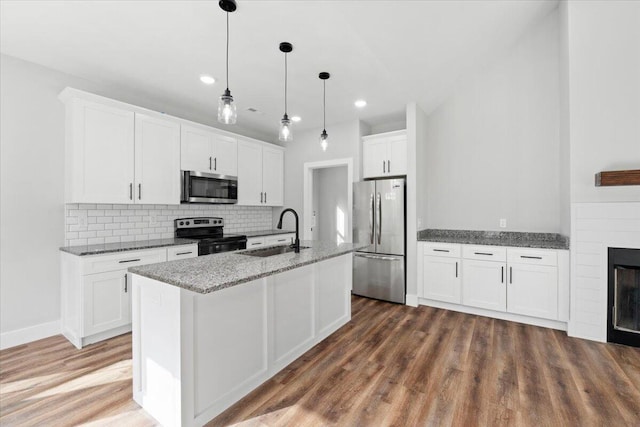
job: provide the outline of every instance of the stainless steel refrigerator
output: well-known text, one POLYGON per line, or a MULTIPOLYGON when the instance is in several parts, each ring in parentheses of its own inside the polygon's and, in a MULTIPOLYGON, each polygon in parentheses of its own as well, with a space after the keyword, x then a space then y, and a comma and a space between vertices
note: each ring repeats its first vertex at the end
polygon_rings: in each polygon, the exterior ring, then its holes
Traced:
POLYGON ((354 183, 353 205, 353 240, 357 243, 365 243, 369 245, 354 254, 353 271, 353 294, 399 303, 405 303, 405 179, 382 179, 354 183))

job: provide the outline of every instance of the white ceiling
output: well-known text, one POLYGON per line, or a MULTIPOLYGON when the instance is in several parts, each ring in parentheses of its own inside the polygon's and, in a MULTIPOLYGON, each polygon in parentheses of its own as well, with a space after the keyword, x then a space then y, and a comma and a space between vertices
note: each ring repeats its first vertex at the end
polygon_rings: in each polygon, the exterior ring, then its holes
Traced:
MULTIPOLYGON (((327 124, 358 118, 373 125, 403 119, 406 102, 415 101, 427 112, 431 111, 464 73, 511 44, 532 24, 557 6, 557 1, 539 0, 455 1, 294 1, 238 0, 238 10, 230 16, 230 88, 239 108, 238 125, 268 135, 276 135, 279 120, 283 113, 283 54, 277 49, 280 41, 290 41, 295 48, 289 56, 289 114, 303 117, 296 129, 322 128, 322 84, 317 75, 322 70, 332 74, 327 84, 327 124), (358 111, 352 104, 358 98, 367 99, 368 107, 358 111), (257 108, 261 114, 245 111, 249 107, 257 108)), ((218 96, 224 91, 225 15, 214 1, 29 1, 1 0, 0 5, 0 49, 3 53, 94 81, 128 90, 145 99, 184 110, 186 115, 215 116, 218 96), (201 73, 211 74, 219 80, 212 86, 205 86, 198 80, 201 73)))

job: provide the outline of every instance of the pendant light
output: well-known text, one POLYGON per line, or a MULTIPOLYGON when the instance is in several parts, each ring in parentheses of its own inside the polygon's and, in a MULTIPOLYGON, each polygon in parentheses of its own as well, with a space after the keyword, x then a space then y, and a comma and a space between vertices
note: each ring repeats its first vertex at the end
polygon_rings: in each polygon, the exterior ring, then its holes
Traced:
POLYGON ((219 7, 226 12, 226 74, 227 86, 225 92, 220 97, 218 105, 218 122, 225 124, 235 124, 237 119, 237 113, 236 106, 233 101, 234 101, 230 91, 228 82, 229 74, 228 67, 229 69, 229 13, 235 11, 237 7, 235 0, 219 0, 219 7))
POLYGON ((287 114, 287 54, 291 52, 293 48, 292 44, 287 42, 282 42, 279 46, 280 51, 284 53, 285 63, 284 93, 284 115, 280 122, 279 140, 287 142, 293 140, 291 129, 291 122, 287 114))
POLYGON ((319 77, 323 82, 323 130, 320 136, 320 141, 323 152, 327 150, 328 144, 328 135, 326 131, 326 80, 330 78, 330 73, 326 72, 319 73, 319 77))

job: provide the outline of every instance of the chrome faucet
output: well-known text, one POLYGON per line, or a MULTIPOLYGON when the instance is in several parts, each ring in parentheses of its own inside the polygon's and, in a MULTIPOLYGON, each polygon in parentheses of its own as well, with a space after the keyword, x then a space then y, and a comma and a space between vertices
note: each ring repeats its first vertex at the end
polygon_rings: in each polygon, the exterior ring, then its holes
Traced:
POLYGON ((295 217, 295 241, 291 246, 294 250, 295 254, 300 252, 299 228, 299 220, 297 212, 291 208, 287 208, 281 212, 279 220, 277 227, 278 229, 282 229, 282 223, 283 217, 286 212, 292 212, 295 217))

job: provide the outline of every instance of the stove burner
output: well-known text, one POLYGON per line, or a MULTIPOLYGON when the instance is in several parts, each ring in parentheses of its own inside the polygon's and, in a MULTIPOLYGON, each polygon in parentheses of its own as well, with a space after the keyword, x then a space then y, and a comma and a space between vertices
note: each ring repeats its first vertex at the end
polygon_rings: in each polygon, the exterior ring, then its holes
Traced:
POLYGON ((198 255, 205 255, 237 250, 246 248, 247 237, 243 235, 229 234, 223 234, 224 221, 222 218, 210 217, 200 217, 198 218, 182 218, 174 220, 176 231, 176 237, 198 240, 198 255))

